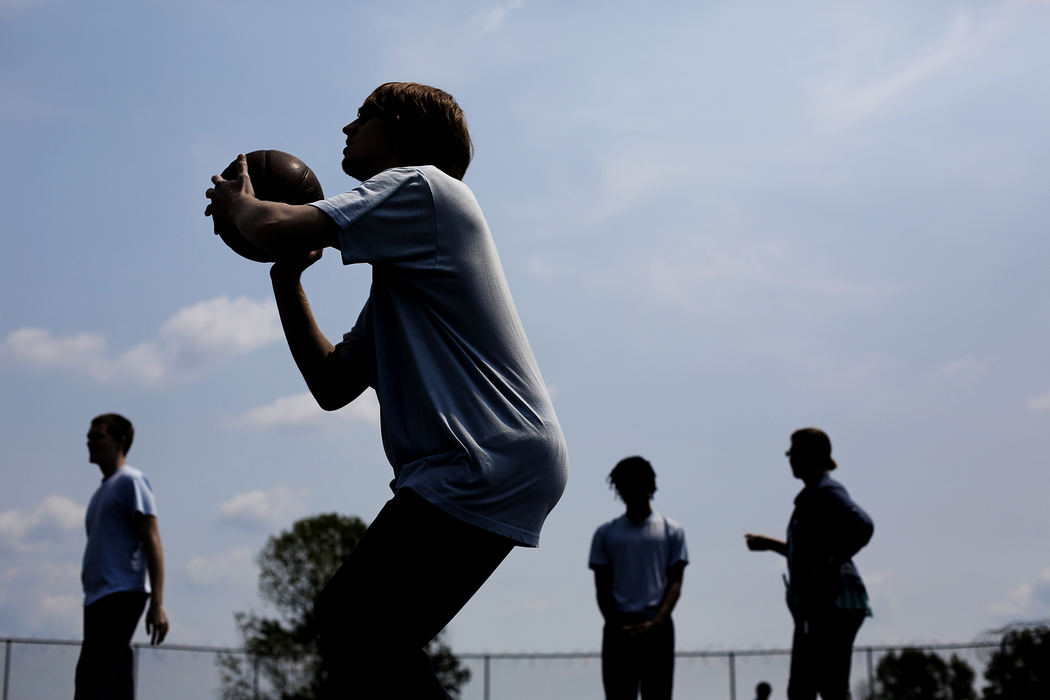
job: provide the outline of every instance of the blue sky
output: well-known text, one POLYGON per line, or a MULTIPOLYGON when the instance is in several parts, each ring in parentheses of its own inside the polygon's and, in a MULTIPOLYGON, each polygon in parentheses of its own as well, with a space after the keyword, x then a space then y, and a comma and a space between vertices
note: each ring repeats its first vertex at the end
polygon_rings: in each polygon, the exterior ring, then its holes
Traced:
MULTIPOLYGON (((157 494, 168 568, 166 601, 174 643, 236 644, 233 611, 259 608, 253 557, 268 536, 306 514, 335 511, 371 519, 389 495, 373 397, 330 415, 312 407, 279 332, 265 266, 236 257, 212 235, 202 191, 238 152, 271 147, 295 153, 312 166, 329 194, 355 184, 340 172, 341 129, 373 87, 389 80, 415 80, 450 90, 467 112, 478 153, 466 177, 487 215, 523 320, 566 432, 572 465, 568 489, 544 529, 540 549, 516 551, 450 628, 458 651, 596 650, 601 626, 585 558, 593 529, 622 510, 603 480, 618 458, 642 453, 659 473, 655 507, 685 526, 691 558, 677 615, 679 649, 786 647, 791 625, 782 603, 782 559, 745 550, 744 532, 783 533, 797 488, 783 456, 792 429, 815 424, 832 435, 841 480, 876 520, 876 536, 856 561, 870 588, 875 615, 860 632, 859 644, 966 641, 1009 620, 1050 618, 1050 508, 1050 362, 1050 239, 1046 235, 1049 163, 1048 2, 704 3, 405 2, 400 4, 0 0, 0 186, 5 254, 0 260, 0 433, 4 445, 0 499, 0 635, 78 637, 83 510, 100 477, 83 444, 90 416, 110 410, 127 414, 139 431, 128 461, 148 474, 157 494)), ((319 320, 331 338, 349 329, 368 291, 369 269, 342 266, 331 250, 304 280, 319 320)))

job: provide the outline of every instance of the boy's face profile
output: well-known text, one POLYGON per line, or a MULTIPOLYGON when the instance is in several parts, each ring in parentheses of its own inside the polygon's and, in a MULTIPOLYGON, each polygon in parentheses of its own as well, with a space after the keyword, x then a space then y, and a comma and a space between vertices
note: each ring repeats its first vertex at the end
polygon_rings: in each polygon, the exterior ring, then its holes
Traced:
POLYGON ((366 106, 359 110, 358 118, 341 129, 346 136, 346 146, 343 150, 342 170, 348 175, 363 182, 385 169, 401 165, 399 156, 392 141, 385 121, 380 115, 366 106))
POLYGON ((92 424, 87 434, 87 445, 89 452, 89 463, 97 463, 112 461, 123 454, 122 443, 112 436, 106 426, 99 424, 92 424))

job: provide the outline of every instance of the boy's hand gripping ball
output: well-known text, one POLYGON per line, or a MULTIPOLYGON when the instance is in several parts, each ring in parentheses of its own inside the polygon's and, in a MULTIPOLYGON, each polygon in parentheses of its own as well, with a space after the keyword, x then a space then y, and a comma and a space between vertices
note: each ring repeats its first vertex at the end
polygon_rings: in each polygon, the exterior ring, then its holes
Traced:
MULTIPOLYGON (((300 159, 290 154, 277 150, 258 150, 246 154, 248 173, 257 199, 291 204, 305 204, 324 199, 322 188, 314 172, 300 159)), ((232 221, 216 216, 214 220, 214 232, 235 252, 248 259, 259 262, 275 262, 273 255, 249 242, 238 232, 232 221)), ((223 179, 235 179, 237 175, 236 159, 220 174, 223 179)))

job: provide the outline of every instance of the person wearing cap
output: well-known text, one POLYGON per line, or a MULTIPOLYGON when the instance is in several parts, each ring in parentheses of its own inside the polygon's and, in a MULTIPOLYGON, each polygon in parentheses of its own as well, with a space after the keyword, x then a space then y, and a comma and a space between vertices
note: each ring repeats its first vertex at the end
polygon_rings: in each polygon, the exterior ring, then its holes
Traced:
POLYGON ((747 547, 753 551, 774 551, 787 559, 787 602, 795 623, 788 689, 788 700, 814 700, 819 692, 822 700, 845 700, 850 698, 849 679, 853 642, 864 619, 871 615, 866 588, 852 559, 870 540, 874 528, 872 519, 852 500, 844 487, 828 475, 838 466, 831 456, 831 443, 827 434, 816 428, 804 428, 792 434, 790 448, 786 453, 794 476, 806 484, 795 500, 795 507, 789 522, 786 541, 751 533, 745 535, 747 547))

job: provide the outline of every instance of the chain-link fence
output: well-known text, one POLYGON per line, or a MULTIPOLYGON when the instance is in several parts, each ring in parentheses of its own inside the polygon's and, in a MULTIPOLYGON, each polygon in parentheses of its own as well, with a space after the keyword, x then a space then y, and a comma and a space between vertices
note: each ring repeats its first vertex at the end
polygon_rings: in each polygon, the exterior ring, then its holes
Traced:
MULTIPOLYGON (((533 700, 540 697, 555 700, 602 700, 600 653, 596 652, 570 653, 459 653, 460 662, 471 671, 471 679, 462 689, 461 700, 533 700)), ((675 696, 680 699, 729 700, 750 700, 758 683, 765 680, 774 687, 773 697, 784 697, 791 653, 788 649, 756 650, 677 651, 675 671, 675 696)), ((136 686, 139 697, 161 700, 222 698, 221 676, 216 661, 220 653, 246 655, 241 649, 167 644, 157 647, 139 644, 133 645, 136 686)), ((34 700, 72 697, 74 671, 80 647, 79 641, 19 638, 0 638, 3 648, 2 700, 34 700)), ((956 655, 971 665, 979 678, 995 642, 976 643, 886 646, 859 646, 854 649, 851 683, 855 699, 867 697, 879 659, 885 654, 913 647, 945 656, 956 655)), ((255 689, 260 700, 271 698, 263 678, 255 678, 255 689)))

